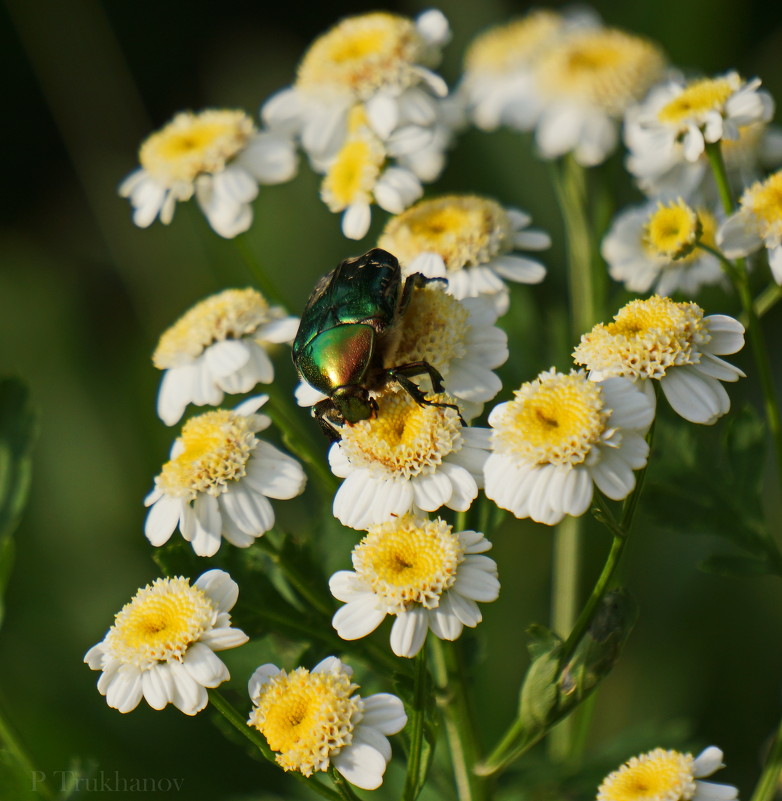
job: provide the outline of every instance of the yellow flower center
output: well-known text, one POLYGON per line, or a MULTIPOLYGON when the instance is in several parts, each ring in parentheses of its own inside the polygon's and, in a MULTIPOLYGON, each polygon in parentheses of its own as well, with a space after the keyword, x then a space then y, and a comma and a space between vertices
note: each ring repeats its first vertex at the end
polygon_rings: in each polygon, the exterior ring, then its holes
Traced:
POLYGON ((712 339, 703 321, 703 311, 697 304, 690 302, 675 302, 668 298, 654 296, 645 300, 635 300, 627 304, 616 314, 612 323, 596 325, 588 334, 583 335, 573 354, 575 362, 604 375, 621 375, 634 378, 663 378, 668 368, 679 365, 700 363, 700 347, 712 339))
POLYGON ((116 615, 114 624, 107 635, 105 645, 107 653, 124 664, 131 664, 143 669, 161 661, 182 661, 186 651, 214 622, 217 612, 208 596, 199 588, 191 586, 187 578, 160 578, 138 591, 131 601, 116 615))
POLYGON ((546 94, 596 106, 611 115, 620 116, 630 104, 638 101, 659 78, 665 65, 665 59, 659 48, 648 40, 613 29, 579 31, 554 44, 541 58, 538 64, 538 76, 542 91, 546 94))
POLYGON ((163 333, 152 357, 154 365, 160 370, 183 365, 201 354, 210 344, 230 338, 238 339, 251 334, 261 326, 282 315, 280 308, 271 308, 261 294, 252 288, 241 290, 227 290, 203 300, 188 311, 172 326, 163 333))
POLYGON ((214 410, 192 418, 186 422, 177 441, 181 446, 181 452, 164 465, 155 482, 166 495, 192 500, 201 492, 216 496, 226 491, 230 482, 237 481, 245 475, 247 462, 258 442, 251 428, 251 417, 226 410, 214 410))
POLYGON ((305 55, 298 69, 297 87, 314 92, 326 89, 349 90, 357 99, 366 100, 381 88, 403 89, 417 82, 418 77, 412 68, 421 58, 425 49, 425 43, 410 19, 388 13, 378 12, 347 18, 316 40, 305 55))
POLYGON ((512 249, 510 221, 504 209, 494 201, 470 195, 450 195, 420 202, 390 220, 378 242, 379 246, 395 254, 402 264, 408 264, 421 253, 430 252, 440 255, 449 271, 456 271, 467 267, 485 263, 498 255, 512 249))
POLYGON ((263 685, 257 698, 253 699, 257 705, 248 722, 265 736, 271 749, 278 753, 276 760, 285 771, 296 770, 309 777, 314 771, 326 771, 330 758, 352 742, 352 731, 361 718, 363 704, 358 696, 351 697, 358 686, 352 683, 348 674, 342 671, 310 673, 306 668, 298 668, 289 674, 283 670, 263 685))
POLYGON ((385 160, 385 151, 379 140, 366 128, 362 128, 349 138, 338 153, 327 171, 321 186, 321 197, 332 212, 338 212, 357 202, 369 203, 385 160))
POLYGON ((726 101, 740 86, 742 82, 740 77, 735 74, 713 79, 698 79, 687 84, 681 93, 671 100, 658 111, 657 116, 660 122, 678 127, 692 123, 699 124, 703 121, 703 117, 706 113, 716 111, 721 112, 724 108, 726 101))
POLYGON ((354 549, 352 559, 357 574, 385 604, 389 613, 399 614, 415 603, 431 609, 439 607, 441 595, 455 583, 458 566, 464 559, 463 547, 449 525, 439 518, 432 521, 420 519, 407 515, 369 529, 368 533, 354 549))
POLYGON ((467 351, 465 341, 471 329, 467 322, 468 312, 464 305, 447 293, 445 286, 442 282, 434 282, 413 291, 409 305, 399 325, 400 339, 385 355, 385 366, 389 367, 423 360, 431 365, 446 379, 453 360, 464 356, 467 351))
POLYGON ((492 423, 494 451, 514 455, 533 465, 576 465, 583 462, 604 433, 610 412, 604 408, 601 391, 598 384, 588 380, 583 373, 574 371, 569 374, 561 374, 552 369, 531 382, 527 382, 514 392, 515 398, 505 406, 499 420, 492 423))
MULTIPOLYGON (((377 397, 378 411, 375 417, 341 428, 341 446, 349 461, 357 467, 365 467, 391 477, 408 479, 419 474, 434 472, 448 455, 458 451, 463 446, 462 425, 457 412, 451 407, 419 405, 406 392, 389 389, 377 397)), ((454 402, 447 395, 430 395, 427 399, 442 402, 454 402)))
POLYGON ((495 27, 476 37, 467 51, 465 58, 466 71, 486 72, 500 75, 530 63, 562 28, 562 19, 560 15, 546 10, 538 10, 507 24, 495 27))
POLYGON ((751 212, 757 223, 760 236, 766 239, 777 239, 782 236, 782 169, 772 175, 764 181, 755 183, 744 192, 741 199, 741 206, 751 212))
POLYGON ((223 170, 227 162, 243 149, 255 130, 253 120, 242 111, 208 110, 197 114, 190 112, 181 112, 166 126, 146 139, 141 145, 139 156, 142 167, 157 180, 168 187, 181 182, 192 183, 200 173, 216 173, 223 170))
POLYGON ((644 246, 652 254, 668 261, 681 259, 693 254, 695 246, 702 232, 702 225, 695 210, 688 206, 682 199, 668 203, 658 202, 658 207, 650 216, 643 229, 642 237, 644 246))
POLYGON ((602 783, 598 791, 597 801, 687 801, 693 797, 696 789, 696 783, 693 776, 693 756, 675 751, 658 748, 650 752, 631 759, 620 768, 609 775, 602 783))

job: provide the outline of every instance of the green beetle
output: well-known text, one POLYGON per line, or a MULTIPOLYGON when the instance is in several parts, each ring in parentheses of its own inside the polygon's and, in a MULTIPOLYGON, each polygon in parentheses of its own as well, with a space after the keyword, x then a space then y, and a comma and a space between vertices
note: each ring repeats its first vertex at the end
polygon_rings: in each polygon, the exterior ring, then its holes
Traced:
POLYGON ((410 300, 413 289, 434 280, 415 273, 403 281, 398 259, 386 251, 376 248, 359 257, 345 260, 334 270, 321 278, 308 298, 292 348, 293 363, 304 381, 327 397, 313 405, 313 415, 331 440, 340 439, 339 429, 343 425, 371 418, 378 406, 368 392, 380 389, 389 381, 396 381, 420 404, 458 408, 454 405, 430 401, 410 377, 429 374, 435 392, 443 392, 442 377, 428 362, 418 361, 392 367, 384 367, 384 359, 396 327, 410 300))

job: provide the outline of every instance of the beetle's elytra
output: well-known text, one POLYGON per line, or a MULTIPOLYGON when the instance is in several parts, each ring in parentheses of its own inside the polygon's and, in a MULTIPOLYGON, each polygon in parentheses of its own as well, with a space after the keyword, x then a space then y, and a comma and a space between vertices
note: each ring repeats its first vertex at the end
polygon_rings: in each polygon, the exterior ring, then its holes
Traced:
POLYGON ((346 260, 318 281, 306 303, 292 350, 294 364, 303 380, 327 397, 313 406, 313 415, 331 440, 339 439, 341 425, 370 418, 378 407, 368 392, 382 388, 388 381, 397 381, 419 404, 452 406, 428 400, 423 392, 410 378, 418 375, 429 374, 435 392, 443 391, 442 378, 436 369, 426 362, 419 361, 388 368, 384 366, 385 347, 406 309, 414 288, 432 280, 420 274, 409 275, 403 282, 399 262, 393 255, 376 247, 359 257, 346 260))

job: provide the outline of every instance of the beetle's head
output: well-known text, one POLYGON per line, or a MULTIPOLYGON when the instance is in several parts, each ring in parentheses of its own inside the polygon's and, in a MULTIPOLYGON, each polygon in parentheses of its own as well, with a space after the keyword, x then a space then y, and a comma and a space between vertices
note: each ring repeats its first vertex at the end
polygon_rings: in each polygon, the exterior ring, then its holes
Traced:
POLYGON ((370 396, 366 389, 357 385, 344 385, 334 390, 330 397, 335 407, 346 422, 355 423, 370 418, 377 408, 377 404, 370 396))

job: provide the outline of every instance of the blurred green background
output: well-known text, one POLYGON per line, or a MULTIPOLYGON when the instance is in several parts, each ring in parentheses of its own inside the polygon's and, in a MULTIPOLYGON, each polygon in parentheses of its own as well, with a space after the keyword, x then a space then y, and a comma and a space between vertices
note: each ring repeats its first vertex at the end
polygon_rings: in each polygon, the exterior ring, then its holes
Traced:
MULTIPOLYGON (((82 658, 134 592, 159 574, 142 531, 145 514, 141 502, 166 456, 173 436, 154 415, 158 376, 149 359, 160 332, 196 300, 228 286, 244 286, 252 281, 234 244, 214 235, 192 203, 178 206, 173 225, 137 229, 115 187, 135 166, 139 141, 181 109, 226 106, 256 111, 261 101, 291 82, 298 59, 310 41, 342 16, 377 8, 363 3, 304 4, 189 0, 7 0, 0 14, 0 57, 5 81, 3 218, 0 241, 0 375, 20 375, 30 386, 41 420, 30 505, 17 535, 17 560, 7 593, 7 614, 0 635, 0 703, 39 769, 54 782, 78 759, 109 776, 182 779, 188 799, 251 799, 293 785, 268 765, 252 760, 212 725, 211 711, 190 719, 171 708, 155 713, 143 704, 126 716, 108 708, 82 658)), ((724 749, 728 766, 719 776, 749 797, 766 741, 780 715, 782 600, 778 578, 727 579, 697 571, 697 563, 720 548, 714 536, 675 528, 686 501, 664 510, 671 529, 642 506, 622 577, 641 605, 641 617, 621 662, 600 691, 588 753, 598 767, 556 795, 589 798, 602 774, 639 750, 660 746, 698 748, 714 742, 724 749)), ((566 367, 571 344, 563 335, 564 283, 562 227, 546 168, 529 157, 529 141, 505 132, 487 134, 471 131, 459 139, 442 179, 428 191, 478 191, 527 210, 554 236, 554 248, 543 257, 551 273, 542 287, 514 289, 512 312, 504 322, 512 335, 504 393, 553 363, 566 367)), ((675 64, 709 73, 737 67, 745 76, 759 75, 775 97, 782 97, 782 5, 742 0, 644 0, 632 3, 607 0, 592 4, 607 22, 659 40, 675 64)), ((551 530, 513 520, 493 535, 503 589, 499 602, 484 610, 489 648, 475 656, 480 714, 489 742, 502 730, 526 660, 524 630, 532 621, 548 622, 551 530)), ((317 198, 318 183, 305 163, 291 184, 261 190, 248 240, 295 315, 317 276, 372 245, 384 215, 377 212, 371 233, 361 244, 345 241, 337 220, 317 198)), ((458 77, 464 48, 478 30, 529 10, 522 2, 447 0, 438 4, 454 27, 441 72, 451 83, 458 77)), ((584 578, 589 587, 609 544, 606 533, 590 527, 584 578)), ((319 538, 324 523, 276 504, 284 523, 301 537, 319 538)), ((226 656, 238 692, 261 657, 241 649, 226 656)), ((352 541, 326 541, 328 566, 346 566, 352 541)), ((638 198, 614 158, 618 205, 638 198)), ((729 388, 735 404, 758 404, 751 381, 729 388)), ((715 291, 706 312, 737 313, 735 300, 715 291)), ((281 383, 294 386, 286 351, 276 357, 281 383)), ((779 309, 765 321, 769 343, 780 341, 779 309)), ((415 15, 426 3, 385 3, 388 9, 415 15)), ((722 422, 701 436, 717 449, 722 422)), ((773 493, 765 501, 779 522, 779 498, 773 493)), ((735 360, 751 373, 746 353, 735 360)), ((714 465, 701 464, 705 480, 714 465)), ((529 784, 537 780, 532 758, 529 784)))

